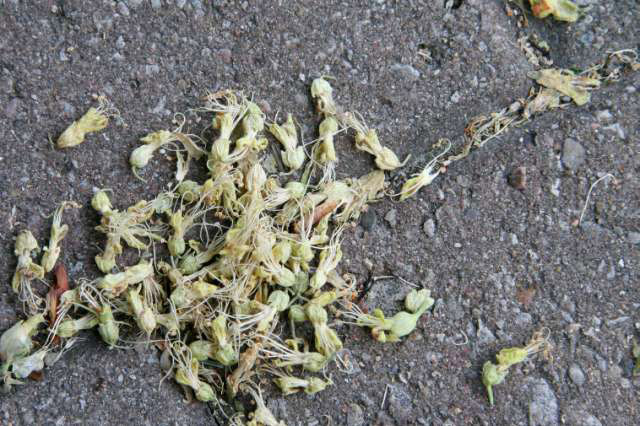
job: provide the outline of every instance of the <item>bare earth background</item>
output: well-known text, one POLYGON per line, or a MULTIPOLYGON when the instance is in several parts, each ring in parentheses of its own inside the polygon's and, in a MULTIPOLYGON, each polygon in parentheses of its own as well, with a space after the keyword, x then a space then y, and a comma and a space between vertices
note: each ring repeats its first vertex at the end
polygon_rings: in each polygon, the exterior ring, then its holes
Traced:
MULTIPOLYGON (((640 72, 594 93, 590 104, 545 115, 491 143, 458 164, 415 197, 400 205, 388 200, 375 204, 347 237, 342 272, 354 273, 361 284, 373 276, 393 274, 431 289, 437 301, 434 312, 424 316, 417 331, 401 344, 375 344, 366 331, 346 326, 339 329, 357 367, 349 374, 331 371, 335 385, 313 398, 304 395, 285 398, 266 388, 267 404, 290 425, 412 425, 638 425, 640 380, 632 377, 631 337, 639 320, 640 138, 640 72), (489 408, 480 378, 481 365, 503 347, 523 344, 541 326, 551 329, 555 360, 551 364, 535 360, 512 370, 504 384, 495 387, 496 407, 489 408), (605 173, 615 174, 618 185, 602 181, 594 191, 581 228, 570 225, 580 214, 590 184, 605 173), (528 186, 522 192, 508 185, 507 175, 519 166, 527 167, 528 186), (536 289, 529 301, 527 289, 536 289)), ((525 74, 533 68, 515 43, 521 32, 498 0, 463 0, 458 8, 446 10, 442 1, 202 1, 198 0, 52 1, 0 1, 0 283, 0 331, 19 319, 19 306, 8 285, 16 263, 12 239, 26 226, 44 243, 49 234, 49 214, 60 201, 74 199, 88 207, 64 215, 72 230, 63 245, 62 258, 73 279, 98 276, 92 260, 104 241, 93 229, 99 218, 87 205, 94 187, 111 187, 118 208, 152 196, 171 179, 173 163, 157 157, 145 173, 147 184, 134 179, 127 165, 128 155, 145 133, 171 126, 172 115, 199 105, 198 98, 208 89, 235 88, 252 93, 270 113, 294 111, 312 140, 316 121, 307 91, 312 77, 331 74, 339 103, 359 112, 401 158, 412 152, 416 158, 441 136, 459 141, 466 122, 473 116, 498 110, 526 94, 532 83, 525 74), (48 143, 92 104, 92 94, 105 94, 121 110, 128 127, 112 125, 77 148, 57 152, 48 143), (417 54, 422 47, 432 54, 430 63, 417 54)), ((223 417, 203 404, 185 404, 177 386, 162 377, 154 350, 109 350, 92 333, 43 376, 0 397, 0 424, 226 424, 223 417)), ((571 26, 555 22, 531 20, 527 31, 536 31, 552 45, 551 55, 557 66, 588 66, 610 50, 638 47, 640 4, 633 0, 604 1, 580 0, 593 6, 586 18, 571 26)), ((373 283, 365 302, 393 311, 409 288, 398 279, 373 283)), ((344 139, 339 141, 339 176, 357 176, 371 170, 373 162, 344 139)))

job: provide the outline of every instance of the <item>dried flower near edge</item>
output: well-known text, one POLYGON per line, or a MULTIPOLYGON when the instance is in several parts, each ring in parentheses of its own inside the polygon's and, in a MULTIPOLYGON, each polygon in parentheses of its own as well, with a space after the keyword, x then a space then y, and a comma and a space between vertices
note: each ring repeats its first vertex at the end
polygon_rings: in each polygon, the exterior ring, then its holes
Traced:
POLYGON ((544 336, 542 332, 536 332, 525 347, 515 347, 502 349, 496 356, 498 364, 494 364, 488 360, 483 366, 482 377, 482 381, 487 391, 489 402, 492 407, 494 403, 493 386, 502 383, 506 377, 511 366, 524 361, 534 354, 541 351, 546 358, 550 358, 549 352, 551 347, 548 341, 548 336, 544 336))
POLYGON ((37 331, 39 325, 45 321, 43 314, 37 314, 15 324, 0 336, 0 359, 4 364, 2 369, 11 364, 11 362, 17 358, 29 354, 33 348, 33 342, 31 338, 37 331))
POLYGON ((80 208, 81 206, 74 202, 63 202, 55 212, 51 229, 49 245, 43 249, 44 253, 41 263, 45 273, 50 272, 54 267, 61 252, 60 243, 65 237, 69 229, 68 225, 61 223, 62 219, 62 215, 65 209, 70 207, 75 208, 80 208))
POLYGON ((568 22, 576 22, 579 17, 579 7, 572 0, 529 0, 533 14, 538 18, 543 19, 550 15, 552 15, 556 20, 568 22))
POLYGON ((32 233, 28 230, 22 230, 16 238, 14 252, 18 259, 17 266, 12 279, 12 289, 19 297, 24 302, 28 305, 31 313, 35 313, 39 304, 42 302, 41 298, 32 291, 31 286, 31 280, 36 279, 44 279, 44 268, 33 261, 32 254, 39 250, 39 246, 32 233))
POLYGON ((600 87, 600 80, 596 78, 592 78, 587 76, 575 75, 572 71, 564 69, 554 69, 550 68, 528 73, 529 77, 537 81, 537 83, 543 86, 557 91, 572 98, 576 105, 581 106, 589 102, 590 98, 590 90, 600 87))
POLYGON ((75 146, 80 144, 85 141, 85 136, 90 133, 99 131, 103 129, 108 125, 109 115, 112 111, 118 113, 103 96, 99 98, 100 105, 96 108, 92 107, 78 120, 73 122, 60 136, 57 141, 57 147, 61 149, 75 146))
POLYGON ((400 162, 396 154, 389 148, 382 146, 379 140, 376 130, 368 128, 362 121, 357 119, 353 113, 348 113, 346 121, 347 125, 351 127, 356 131, 355 138, 355 144, 357 149, 368 153, 375 157, 375 164, 379 169, 387 171, 393 170, 402 166, 408 161, 409 157, 403 162, 400 162))
POLYGON ((433 180, 440 174, 441 170, 438 166, 438 161, 451 147, 451 142, 442 139, 439 143, 444 141, 448 143, 447 148, 440 154, 428 163, 420 173, 407 180, 403 185, 399 194, 400 198, 400 202, 410 197, 416 193, 422 188, 432 183, 433 180))
POLYGON ((317 110, 326 115, 335 115, 337 112, 337 108, 333 96, 333 89, 329 83, 323 78, 318 78, 313 80, 311 87, 311 95, 316 101, 317 110))

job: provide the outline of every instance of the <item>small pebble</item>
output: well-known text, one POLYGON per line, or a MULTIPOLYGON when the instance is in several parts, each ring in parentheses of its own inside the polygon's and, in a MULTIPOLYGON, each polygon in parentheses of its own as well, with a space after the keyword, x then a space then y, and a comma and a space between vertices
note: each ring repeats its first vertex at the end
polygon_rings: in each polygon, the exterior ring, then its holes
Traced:
POLYGON ((391 227, 395 227, 397 223, 397 213, 396 209, 392 209, 388 212, 387 212, 384 218, 391 227))
POLYGON ((432 219, 428 219, 424 224, 423 226, 423 230, 426 235, 430 238, 434 238, 436 230, 435 223, 432 219))
POLYGON ((579 386, 583 385, 585 381, 585 376, 580 366, 574 363, 569 367, 569 371, 568 373, 573 383, 579 386))
POLYGON ((576 141, 572 139, 566 139, 564 144, 562 157, 562 161, 565 167, 569 169, 574 170, 578 169, 586 160, 586 152, 584 148, 581 144, 576 141))
POLYGON ((365 424, 364 413, 362 407, 355 403, 351 403, 348 408, 347 419, 347 425, 352 426, 362 426, 365 424))
POLYGON ((127 6, 127 4, 121 1, 117 3, 117 9, 119 14, 123 16, 129 16, 130 14, 129 9, 127 6))

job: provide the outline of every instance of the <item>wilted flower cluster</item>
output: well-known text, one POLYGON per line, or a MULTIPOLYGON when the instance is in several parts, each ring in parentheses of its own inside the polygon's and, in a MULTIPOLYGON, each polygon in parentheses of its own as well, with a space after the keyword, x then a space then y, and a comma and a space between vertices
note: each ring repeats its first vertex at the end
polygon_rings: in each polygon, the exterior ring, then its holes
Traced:
POLYGON ((44 280, 59 259, 62 240, 70 229, 62 220, 62 212, 76 203, 65 202, 55 211, 49 243, 39 264, 34 258, 40 247, 30 231, 23 231, 15 241, 18 264, 12 286, 28 307, 31 316, 5 332, 0 341, 3 380, 7 387, 43 367, 47 353, 60 353, 82 330, 95 329, 109 347, 128 347, 135 341, 156 345, 162 352, 162 365, 189 396, 201 401, 214 401, 246 391, 256 399, 257 409, 245 420, 250 424, 278 424, 262 401, 256 384, 258 375, 269 376, 284 393, 317 393, 333 383, 324 371, 344 346, 335 324, 349 323, 372 328, 374 337, 381 342, 397 341, 415 328, 419 317, 434 303, 427 290, 413 291, 407 296, 406 310, 386 319, 377 309, 372 316, 364 313, 353 303, 355 280, 336 271, 342 258, 341 242, 345 229, 374 201, 382 197, 386 187, 384 171, 402 166, 395 153, 380 144, 376 131, 361 124, 354 113, 341 113, 333 98, 333 90, 326 80, 318 79, 312 85, 312 93, 322 118, 309 162, 293 117, 290 113, 283 124, 269 123, 258 105, 241 94, 224 91, 208 95, 199 113, 209 118, 214 134, 211 143, 182 131, 184 122, 177 129, 156 131, 140 139, 142 144, 131 153, 130 164, 136 176, 151 165, 153 153, 162 148, 172 150, 178 161, 177 183, 150 201, 142 200, 125 209, 115 208, 109 190, 97 190, 90 203, 101 219, 95 230, 104 235, 104 247, 94 260, 104 275, 94 280, 79 280, 75 286, 54 286, 45 300, 31 285, 33 280, 44 280), (335 179, 335 134, 355 130, 356 147, 374 155, 378 169, 359 178, 335 179), (282 145, 281 158, 287 173, 268 175, 261 164, 268 142, 265 129, 282 145), (207 176, 200 181, 186 179, 191 159, 206 157, 207 176), (140 255, 134 264, 124 265, 122 254, 129 249, 140 255))

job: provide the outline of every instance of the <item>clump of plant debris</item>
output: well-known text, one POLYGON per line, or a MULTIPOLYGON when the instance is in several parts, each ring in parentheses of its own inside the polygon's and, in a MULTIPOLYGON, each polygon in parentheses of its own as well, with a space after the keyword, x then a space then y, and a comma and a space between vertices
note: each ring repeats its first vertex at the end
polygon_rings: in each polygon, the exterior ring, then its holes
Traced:
MULTIPOLYGON (((378 342, 395 342, 412 332, 433 301, 428 290, 413 291, 406 297, 405 310, 387 319, 380 311, 365 315, 354 303, 355 279, 338 274, 344 230, 373 202, 382 197, 386 189, 384 172, 403 165, 356 113, 344 112, 333 99, 333 89, 325 79, 317 79, 312 85, 312 93, 322 117, 318 130, 319 137, 308 160, 291 113, 284 123, 268 123, 258 105, 240 93, 225 91, 208 94, 198 112, 209 120, 215 132, 212 143, 184 131, 185 120, 175 128, 155 131, 141 139, 142 144, 131 153, 130 162, 134 174, 140 178, 152 163, 154 152, 164 147, 177 157, 176 183, 150 200, 142 200, 126 208, 114 208, 113 194, 106 190, 97 190, 90 203, 101 219, 95 229, 104 235, 104 247, 94 260, 104 275, 94 280, 81 280, 71 289, 59 264, 55 269, 58 280, 45 299, 32 285, 33 280, 46 281, 46 276, 56 265, 69 227, 61 222, 64 210, 79 205, 66 201, 55 210, 50 239, 40 263, 33 257, 40 251, 36 238, 26 229, 17 238, 15 251, 19 259, 13 285, 31 316, 4 333, 0 342, 3 381, 6 388, 42 367, 46 353, 56 356, 71 345, 82 330, 95 329, 110 349, 129 346, 124 329, 134 330, 138 341, 152 343, 162 352, 162 365, 191 399, 221 402, 240 393, 252 395, 258 408, 245 419, 248 425, 279 424, 264 404, 257 383, 260 377, 271 377, 284 394, 320 392, 333 383, 323 372, 340 354, 344 344, 335 324, 348 323, 370 328, 378 342), (361 177, 336 180, 334 170, 337 159, 334 143, 337 133, 352 134, 357 148, 372 154, 378 169, 361 177), (282 146, 281 158, 289 173, 267 175, 261 164, 268 142, 264 130, 268 130, 282 146), (186 179, 191 161, 203 159, 208 175, 200 181, 186 179), (121 256, 129 248, 141 254, 134 264, 123 264, 121 256)), ((90 111, 88 116, 73 124, 60 139, 78 144, 86 132, 98 130, 107 122, 99 111, 90 111)))
POLYGON ((551 345, 548 340, 548 336, 546 336, 541 332, 536 332, 525 347, 515 347, 502 349, 496 356, 497 365, 490 361, 484 362, 482 374, 482 381, 487 391, 489 401, 492 407, 494 405, 493 386, 497 385, 503 382, 512 366, 525 361, 535 354, 541 352, 545 359, 551 359, 551 345))
MULTIPOLYGON (((640 70, 640 62, 638 62, 638 53, 634 50, 627 49, 608 53, 604 60, 583 70, 547 68, 531 72, 528 76, 539 84, 540 88, 532 87, 527 97, 516 101, 499 111, 485 115, 477 116, 471 119, 464 130, 464 141, 454 152, 438 161, 440 166, 445 167, 456 161, 466 158, 472 150, 483 146, 488 142, 502 135, 513 127, 523 125, 539 114, 567 107, 572 103, 581 106, 589 102, 592 91, 597 89, 608 83, 615 82, 625 73, 640 70)), ((432 165, 432 170, 438 166, 432 165)))

